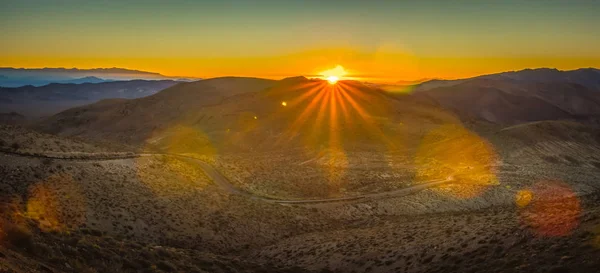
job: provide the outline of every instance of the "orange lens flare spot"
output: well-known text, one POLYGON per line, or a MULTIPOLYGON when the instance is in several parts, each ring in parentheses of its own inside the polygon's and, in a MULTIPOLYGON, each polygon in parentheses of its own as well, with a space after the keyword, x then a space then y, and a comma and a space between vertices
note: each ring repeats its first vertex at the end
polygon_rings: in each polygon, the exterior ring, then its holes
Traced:
POLYGON ((283 106, 287 106, 287 102, 284 101, 280 104, 283 106))
POLYGON ((415 155, 416 179, 419 183, 435 181, 451 180, 457 182, 437 187, 433 190, 440 193, 462 199, 473 198, 480 195, 491 186, 500 185, 497 177, 495 164, 497 155, 492 145, 474 133, 458 124, 449 124, 441 126, 430 131, 424 136, 415 155))
POLYGON ((561 182, 547 181, 543 181, 537 183, 528 190, 526 190, 531 192, 531 199, 527 206, 521 209, 521 220, 526 224, 538 235, 547 237, 568 236, 579 224, 579 219, 581 212, 581 207, 579 199, 567 184, 561 182))
POLYGON ((517 205, 518 206, 522 208, 528 206, 531 201, 533 198, 533 193, 529 190, 522 190, 518 191, 515 198, 515 202, 517 205))

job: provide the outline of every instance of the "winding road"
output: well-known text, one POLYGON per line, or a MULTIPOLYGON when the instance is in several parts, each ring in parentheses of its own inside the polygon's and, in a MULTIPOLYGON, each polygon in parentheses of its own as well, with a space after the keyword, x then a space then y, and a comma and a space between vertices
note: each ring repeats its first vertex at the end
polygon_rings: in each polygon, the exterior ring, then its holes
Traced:
POLYGON ((74 158, 53 156, 41 155, 34 155, 8 151, 0 151, 2 153, 7 155, 34 158, 43 158, 59 160, 80 161, 105 161, 127 159, 160 155, 176 157, 191 160, 199 164, 205 174, 218 186, 223 190, 231 194, 244 196, 254 200, 259 200, 272 203, 285 204, 311 204, 337 202, 344 202, 405 196, 429 188, 435 187, 444 184, 452 183, 454 181, 451 176, 446 179, 429 181, 415 185, 396 190, 384 192, 367 194, 356 196, 338 198, 316 199, 309 199, 289 200, 268 198, 256 195, 239 189, 230 183, 228 179, 212 166, 206 162, 194 157, 178 154, 156 153, 148 153, 125 155, 120 155, 111 157, 99 154, 86 154, 90 157, 82 158, 74 158))

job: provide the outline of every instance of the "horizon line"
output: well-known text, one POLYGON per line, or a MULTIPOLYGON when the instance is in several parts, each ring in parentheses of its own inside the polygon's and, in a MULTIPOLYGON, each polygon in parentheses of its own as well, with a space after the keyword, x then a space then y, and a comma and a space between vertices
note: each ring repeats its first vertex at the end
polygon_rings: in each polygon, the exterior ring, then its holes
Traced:
MULTIPOLYGON (((208 77, 196 76, 176 76, 166 75, 158 72, 122 67, 97 67, 89 68, 67 67, 22 67, 0 66, 0 69, 31 70, 56 69, 73 70, 85 71, 118 69, 125 70, 132 72, 146 73, 171 79, 176 78, 204 80, 208 79, 232 77, 243 77, 280 80, 296 77, 317 78, 323 77, 323 75, 313 74, 283 75, 221 75, 208 77)), ((469 79, 484 76, 505 73, 517 72, 529 70, 554 70, 564 72, 574 71, 588 69, 600 70, 600 68, 591 66, 587 67, 581 67, 573 69, 561 69, 554 67, 544 67, 526 68, 515 70, 508 70, 489 73, 484 73, 466 77, 448 77, 446 78, 440 77, 408 79, 396 78, 392 79, 374 75, 364 75, 360 74, 356 75, 349 75, 342 77, 347 80, 354 80, 366 82, 393 83, 403 82, 410 83, 419 83, 434 80, 458 80, 469 79)), ((102 79, 106 81, 111 79, 102 79)), ((137 80, 142 80, 141 78, 137 80)))

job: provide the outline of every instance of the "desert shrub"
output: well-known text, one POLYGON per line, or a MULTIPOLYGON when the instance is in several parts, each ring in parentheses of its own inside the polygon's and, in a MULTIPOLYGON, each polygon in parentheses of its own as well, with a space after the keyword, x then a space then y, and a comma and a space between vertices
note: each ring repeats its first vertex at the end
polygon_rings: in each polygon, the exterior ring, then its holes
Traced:
POLYGON ((171 253, 167 250, 163 248, 158 248, 156 251, 156 255, 157 253, 159 257, 168 258, 172 257, 171 253))
POLYGON ((123 267, 124 269, 139 270, 143 268, 143 265, 137 261, 126 259, 124 259, 123 262, 123 267))
POLYGON ((90 235, 99 237, 103 235, 102 231, 95 229, 91 228, 89 229, 88 230, 90 235))
POLYGON ((53 160, 49 158, 45 158, 43 159, 42 160, 42 164, 46 166, 51 165, 53 161, 51 161, 53 160))
POLYGON ((572 164, 578 166, 580 165, 580 162, 576 159, 570 156, 566 155, 563 157, 572 164))
POLYGON ((7 223, 7 224, 3 225, 4 227, 4 232, 9 243, 13 246, 20 248, 29 250, 33 250, 33 235, 29 229, 24 226, 7 223))
POLYGON ((543 156, 542 158, 547 162, 554 164, 556 164, 560 163, 560 160, 557 158, 553 156, 543 156))
POLYGON ((16 150, 20 148, 20 145, 19 144, 15 142, 15 144, 14 142, 11 146, 12 149, 16 150))
POLYGON ((48 245, 41 243, 36 243, 33 245, 34 247, 35 254, 41 257, 45 257, 52 254, 52 249, 48 245))
POLYGON ((88 273, 94 273, 98 272, 93 268, 89 266, 84 262, 77 259, 75 259, 68 262, 74 270, 75 272, 88 273))
POLYGON ((158 268, 167 272, 173 272, 177 270, 176 266, 171 263, 167 261, 161 261, 157 263, 157 266, 158 268))

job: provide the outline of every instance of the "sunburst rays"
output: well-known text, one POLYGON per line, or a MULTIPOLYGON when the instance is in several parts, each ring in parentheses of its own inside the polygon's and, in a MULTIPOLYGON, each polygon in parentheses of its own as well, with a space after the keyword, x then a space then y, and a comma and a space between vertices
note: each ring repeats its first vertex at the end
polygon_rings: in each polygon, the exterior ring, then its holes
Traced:
POLYGON ((296 140, 300 140, 305 151, 310 154, 322 154, 321 158, 327 159, 323 164, 332 190, 341 187, 341 181, 348 164, 348 158, 347 151, 351 148, 347 145, 354 145, 362 140, 367 140, 371 144, 381 144, 385 147, 390 148, 394 146, 391 141, 384 133, 374 118, 379 112, 385 112, 384 108, 389 107, 379 99, 380 94, 376 91, 351 81, 340 81, 335 84, 330 84, 326 81, 313 81, 302 85, 292 99, 287 99, 288 107, 280 114, 285 115, 289 110, 288 123, 275 143, 281 147, 296 140))
POLYGON ((284 132, 284 137, 279 139, 280 144, 282 140, 289 141, 304 133, 310 147, 315 148, 342 148, 344 140, 340 132, 344 130, 356 135, 353 129, 361 128, 361 134, 376 134, 378 139, 387 144, 391 144, 391 142, 373 120, 371 112, 360 105, 359 101, 368 101, 370 96, 377 96, 377 94, 368 94, 372 90, 367 91, 361 90, 351 82, 341 81, 334 85, 330 85, 323 81, 310 83, 308 90, 287 103, 291 107, 303 107, 284 132))

